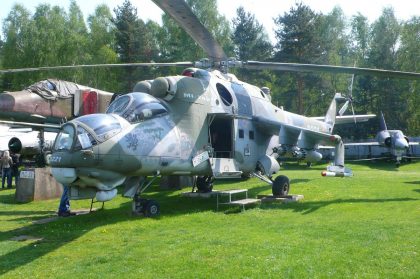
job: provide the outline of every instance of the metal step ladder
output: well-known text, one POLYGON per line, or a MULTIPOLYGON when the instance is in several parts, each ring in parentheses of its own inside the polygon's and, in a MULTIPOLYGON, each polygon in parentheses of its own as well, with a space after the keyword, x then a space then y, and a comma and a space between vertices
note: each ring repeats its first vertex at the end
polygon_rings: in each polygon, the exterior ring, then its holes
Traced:
POLYGON ((238 189, 234 190, 229 190, 221 191, 217 192, 217 210, 219 210, 219 205, 239 205, 242 209, 242 211, 245 211, 245 205, 252 204, 260 202, 260 199, 248 198, 248 190, 246 189, 238 189), (234 196, 236 196, 239 194, 245 194, 245 198, 241 199, 238 199, 234 200, 234 196), (227 197, 227 200, 223 200, 223 197, 227 197))
POLYGON ((210 158, 210 161, 212 169, 213 175, 216 179, 227 178, 240 178, 242 174, 242 171, 240 171, 236 164, 235 160, 230 158, 210 158))

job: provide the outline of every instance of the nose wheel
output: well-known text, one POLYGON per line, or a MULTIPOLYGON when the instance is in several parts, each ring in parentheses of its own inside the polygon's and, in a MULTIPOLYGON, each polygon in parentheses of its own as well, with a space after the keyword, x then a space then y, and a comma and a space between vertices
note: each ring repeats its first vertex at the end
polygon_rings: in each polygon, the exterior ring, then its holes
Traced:
POLYGON ((138 215, 142 215, 146 217, 155 217, 159 216, 160 212, 160 207, 159 203, 154 200, 152 200, 141 198, 137 195, 133 198, 132 209, 133 214, 138 215))
POLYGON ((159 203, 154 200, 147 199, 143 198, 142 199, 140 195, 154 182, 154 180, 158 177, 159 173, 154 174, 156 175, 148 182, 145 178, 140 185, 138 185, 136 192, 133 197, 132 206, 132 213, 135 215, 142 215, 146 217, 157 217, 160 213, 160 208, 159 203))

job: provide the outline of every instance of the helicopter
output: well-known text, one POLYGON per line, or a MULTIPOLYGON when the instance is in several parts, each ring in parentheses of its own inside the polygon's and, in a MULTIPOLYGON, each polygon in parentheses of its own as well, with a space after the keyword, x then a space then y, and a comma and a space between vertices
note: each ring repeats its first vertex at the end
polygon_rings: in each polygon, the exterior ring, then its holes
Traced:
POLYGON ((133 212, 151 216, 159 215, 160 207, 156 201, 144 199, 140 196, 159 175, 184 175, 197 177, 196 185, 199 192, 212 191, 213 179, 252 175, 271 185, 274 196, 287 195, 290 188, 288 176, 280 175, 273 179, 273 175, 281 169, 276 158, 286 152, 295 150, 304 151, 306 157, 316 160, 321 156, 315 149, 318 144, 329 145, 335 148, 334 161, 322 172, 322 176, 339 177, 352 177, 352 171, 344 166, 344 145, 340 136, 333 133, 338 102, 347 100, 340 93, 336 93, 322 121, 289 112, 272 104, 269 91, 239 80, 227 70, 236 66, 252 69, 264 69, 302 71, 320 71, 388 75, 419 78, 420 74, 361 68, 249 61, 243 62, 228 59, 220 46, 192 12, 185 1, 153 1, 173 18, 208 53, 209 59, 200 61, 187 68, 178 76, 160 77, 139 82, 133 92, 119 96, 110 105, 105 114, 90 114, 73 119, 62 126, 47 160, 57 181, 72 187, 71 198, 95 198, 99 201, 109 200, 117 195, 117 186, 124 185, 123 196, 133 198, 133 212))
MULTIPOLYGON (((269 91, 242 81, 228 71, 230 67, 238 67, 258 70, 265 69, 285 71, 305 71, 385 75, 403 78, 420 78, 420 74, 373 69, 320 65, 250 61, 245 62, 228 59, 222 48, 213 38, 211 34, 199 21, 184 0, 153 1, 173 18, 204 50, 209 58, 197 62, 159 63, 135 63, 123 66, 187 66, 180 76, 158 77, 152 80, 139 81, 133 92, 116 97, 104 113, 96 113, 77 117, 63 124, 47 159, 56 180, 70 187, 70 198, 106 201, 117 196, 117 186, 123 186, 123 196, 133 198, 132 211, 150 217, 158 215, 160 211, 159 203, 142 198, 144 191, 161 175, 195 176, 198 192, 212 191, 214 178, 238 177, 242 175, 252 175, 272 186, 273 195, 277 196, 289 194, 290 182, 286 175, 273 176, 281 169, 277 159, 285 151, 298 150, 308 158, 318 159, 320 154, 315 150, 319 144, 333 146, 335 150, 334 160, 321 175, 329 177, 352 177, 352 171, 344 166, 344 145, 340 136, 332 133, 336 119, 337 103, 347 99, 339 93, 335 93, 325 116, 320 120, 289 112, 272 104, 269 91)), ((96 67, 109 65, 91 65, 96 67)))

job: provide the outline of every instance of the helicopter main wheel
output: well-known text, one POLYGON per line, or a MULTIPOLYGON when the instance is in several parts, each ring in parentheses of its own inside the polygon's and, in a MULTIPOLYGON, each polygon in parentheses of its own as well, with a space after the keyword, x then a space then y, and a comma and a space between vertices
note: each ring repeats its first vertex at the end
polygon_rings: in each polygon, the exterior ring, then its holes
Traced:
POLYGON ((205 193, 212 192, 213 186, 213 177, 211 176, 198 176, 197 179, 196 184, 197 188, 197 192, 201 193, 205 193))
POLYGON ((276 177, 272 185, 272 190, 273 196, 287 196, 290 188, 290 184, 289 180, 287 176, 279 175, 281 176, 276 177))
POLYGON ((160 213, 160 204, 153 200, 148 200, 144 206, 143 207, 143 213, 145 217, 157 217, 160 213))

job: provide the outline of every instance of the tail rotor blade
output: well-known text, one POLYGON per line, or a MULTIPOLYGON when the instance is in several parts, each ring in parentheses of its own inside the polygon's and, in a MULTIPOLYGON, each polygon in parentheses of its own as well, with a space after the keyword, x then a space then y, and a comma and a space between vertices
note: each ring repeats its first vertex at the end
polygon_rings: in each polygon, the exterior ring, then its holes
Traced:
POLYGON ((354 109, 352 102, 352 100, 350 103, 352 111, 354 122, 356 125, 356 119, 354 109))
POLYGON ((347 109, 349 105, 349 102, 351 101, 347 100, 343 106, 341 108, 338 113, 339 113, 340 116, 342 116, 347 109))

